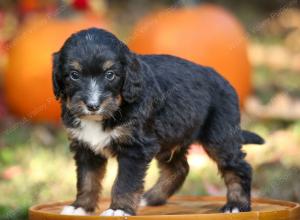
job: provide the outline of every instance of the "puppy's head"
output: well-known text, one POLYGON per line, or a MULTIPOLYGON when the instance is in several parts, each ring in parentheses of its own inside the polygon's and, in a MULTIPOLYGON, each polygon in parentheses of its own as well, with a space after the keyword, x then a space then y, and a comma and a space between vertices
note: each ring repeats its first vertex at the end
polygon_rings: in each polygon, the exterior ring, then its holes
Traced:
POLYGON ((112 117, 123 102, 132 103, 140 98, 142 91, 142 76, 140 72, 140 65, 135 54, 129 51, 126 45, 120 41, 112 34, 101 29, 92 28, 78 32, 68 38, 61 49, 53 55, 53 87, 56 98, 61 100, 70 111, 78 117, 100 120, 112 117))

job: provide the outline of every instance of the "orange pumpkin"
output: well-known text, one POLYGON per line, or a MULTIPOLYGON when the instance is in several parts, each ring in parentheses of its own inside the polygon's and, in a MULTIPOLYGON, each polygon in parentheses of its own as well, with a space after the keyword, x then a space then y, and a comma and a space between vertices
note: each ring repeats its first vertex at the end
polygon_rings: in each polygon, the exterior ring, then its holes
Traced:
POLYGON ((58 122, 60 114, 60 108, 59 103, 55 100, 52 87, 52 53, 59 50, 66 39, 72 33, 88 27, 103 27, 104 23, 101 19, 92 17, 86 17, 74 20, 61 20, 43 17, 38 17, 29 21, 22 27, 20 32, 12 42, 10 48, 7 66, 4 77, 4 95, 9 108, 12 112, 21 117, 25 117, 32 121, 47 121, 58 122))
POLYGON ((133 33, 129 41, 129 47, 136 52, 144 54, 151 53, 164 53, 179 56, 203 65, 213 67, 227 79, 234 86, 238 93, 242 104, 251 91, 251 81, 250 77, 251 69, 247 55, 247 44, 246 35, 243 29, 237 20, 232 15, 222 8, 211 4, 206 4, 196 7, 177 9, 170 9, 151 14, 140 21, 135 28, 133 33))

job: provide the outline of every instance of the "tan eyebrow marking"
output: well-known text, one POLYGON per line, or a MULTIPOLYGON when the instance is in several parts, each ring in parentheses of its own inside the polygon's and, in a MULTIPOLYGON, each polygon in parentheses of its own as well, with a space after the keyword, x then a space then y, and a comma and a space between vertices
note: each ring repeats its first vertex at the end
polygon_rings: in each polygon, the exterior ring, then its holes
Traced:
POLYGON ((75 61, 72 61, 70 64, 73 68, 79 71, 83 70, 82 69, 82 68, 79 62, 75 61))
POLYGON ((102 67, 103 67, 104 70, 106 70, 110 68, 114 63, 113 61, 109 60, 104 62, 102 67))

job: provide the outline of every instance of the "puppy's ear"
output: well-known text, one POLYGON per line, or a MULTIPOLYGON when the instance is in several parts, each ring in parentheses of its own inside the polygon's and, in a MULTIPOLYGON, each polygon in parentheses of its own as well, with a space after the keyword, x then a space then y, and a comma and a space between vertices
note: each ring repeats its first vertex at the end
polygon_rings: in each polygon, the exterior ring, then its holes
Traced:
POLYGON ((135 54, 134 54, 129 51, 128 51, 125 57, 125 68, 126 74, 123 86, 122 93, 123 97, 126 102, 131 103, 135 102, 142 94, 143 88, 143 77, 141 73, 141 69, 140 64, 135 54))
POLYGON ((53 61, 52 70, 52 78, 54 94, 57 100, 61 97, 63 88, 63 84, 62 79, 60 68, 60 56, 59 52, 55 52, 52 57, 53 61))

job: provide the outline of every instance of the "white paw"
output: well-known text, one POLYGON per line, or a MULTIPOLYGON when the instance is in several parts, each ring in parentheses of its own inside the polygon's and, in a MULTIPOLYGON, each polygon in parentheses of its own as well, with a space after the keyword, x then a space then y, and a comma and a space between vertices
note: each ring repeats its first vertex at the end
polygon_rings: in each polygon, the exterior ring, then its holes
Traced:
POLYGON ((124 211, 119 209, 116 210, 110 209, 107 210, 101 213, 101 216, 130 216, 130 214, 129 214, 124 211))
POLYGON ((227 209, 227 211, 226 209, 224 213, 239 213, 240 212, 238 208, 236 207, 235 207, 231 210, 227 209))
POLYGON ((65 206, 61 212, 60 214, 65 215, 80 215, 82 216, 87 215, 86 211, 82 208, 80 207, 76 208, 73 206, 65 206))
POLYGON ((144 207, 148 205, 147 200, 144 198, 143 197, 140 201, 139 205, 140 207, 144 207))

